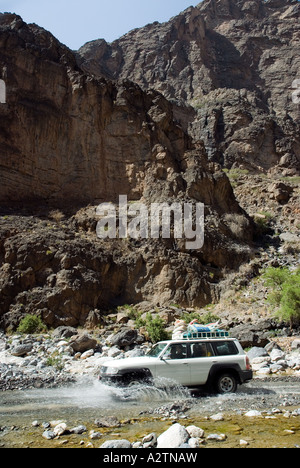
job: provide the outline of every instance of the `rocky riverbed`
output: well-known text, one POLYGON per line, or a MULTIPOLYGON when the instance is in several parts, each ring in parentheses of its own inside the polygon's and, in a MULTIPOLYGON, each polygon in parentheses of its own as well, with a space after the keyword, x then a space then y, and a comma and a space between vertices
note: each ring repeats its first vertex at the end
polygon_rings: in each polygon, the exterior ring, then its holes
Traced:
POLYGON ((264 348, 254 347, 247 351, 255 371, 255 379, 239 389, 238 394, 226 396, 215 396, 189 392, 179 387, 162 390, 142 385, 131 390, 110 389, 96 380, 99 370, 104 360, 144 354, 150 346, 135 330, 121 327, 120 332, 98 336, 83 330, 79 332, 68 327, 63 327, 51 334, 0 336, 0 444, 4 447, 28 446, 33 447, 116 447, 122 445, 135 448, 169 446, 171 438, 178 447, 211 447, 218 446, 231 447, 298 446, 300 433, 300 372, 299 339, 293 336, 287 349, 282 349, 273 341, 264 348))

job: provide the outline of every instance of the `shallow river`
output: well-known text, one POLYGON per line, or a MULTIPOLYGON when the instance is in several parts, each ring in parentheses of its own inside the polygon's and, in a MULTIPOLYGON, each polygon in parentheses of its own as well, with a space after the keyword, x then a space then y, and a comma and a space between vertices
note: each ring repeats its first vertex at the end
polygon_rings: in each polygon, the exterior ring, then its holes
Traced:
POLYGON ((102 440, 93 442, 93 446, 99 446, 109 438, 127 438, 132 441, 141 438, 146 434, 155 431, 159 434, 171 424, 170 414, 162 421, 164 409, 174 402, 187 403, 190 409, 175 419, 185 425, 195 424, 210 432, 224 432, 228 437, 222 446, 238 446, 241 438, 249 438, 249 446, 293 446, 300 445, 300 417, 286 419, 280 414, 275 421, 262 418, 254 422, 243 416, 244 411, 253 409, 265 411, 275 408, 291 409, 300 407, 300 380, 263 382, 255 380, 239 389, 238 394, 227 396, 208 396, 200 394, 193 395, 185 389, 179 388, 160 390, 143 386, 127 390, 109 388, 97 381, 88 382, 84 381, 73 387, 56 389, 42 389, 23 391, 7 392, 0 394, 0 447, 16 447, 29 446, 34 447, 79 446, 80 439, 89 444, 88 434, 79 436, 66 436, 64 441, 45 441, 42 437, 43 427, 32 428, 32 422, 36 419, 40 425, 45 421, 60 420, 66 421, 69 428, 83 423, 89 430, 96 429, 94 420, 101 417, 114 416, 123 423, 122 427, 102 430, 103 434, 102 440), (224 421, 216 423, 207 418, 211 415, 222 411, 225 415, 224 421), (260 433, 259 441, 256 437, 260 433))

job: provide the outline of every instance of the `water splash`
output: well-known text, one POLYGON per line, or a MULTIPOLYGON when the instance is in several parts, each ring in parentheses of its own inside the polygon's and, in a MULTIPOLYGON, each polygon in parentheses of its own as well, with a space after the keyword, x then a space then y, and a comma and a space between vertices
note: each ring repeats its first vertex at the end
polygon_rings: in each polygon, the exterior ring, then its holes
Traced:
POLYGON ((179 385, 174 380, 160 378, 155 381, 154 385, 140 384, 125 388, 111 388, 113 398, 118 401, 129 402, 133 402, 133 401, 142 403, 151 402, 168 402, 180 399, 187 399, 191 397, 189 390, 179 385))

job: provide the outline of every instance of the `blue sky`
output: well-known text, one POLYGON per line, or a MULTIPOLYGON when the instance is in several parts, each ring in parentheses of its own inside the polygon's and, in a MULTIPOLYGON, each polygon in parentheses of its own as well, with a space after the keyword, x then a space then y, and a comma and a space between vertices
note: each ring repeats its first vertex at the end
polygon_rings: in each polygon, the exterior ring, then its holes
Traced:
POLYGON ((103 38, 111 42, 132 29, 157 21, 163 22, 192 5, 197 5, 201 0, 84 0, 0 0, 0 12, 13 12, 19 14, 27 23, 36 23, 48 30, 58 39, 72 49, 77 49, 86 42, 99 38, 103 38))

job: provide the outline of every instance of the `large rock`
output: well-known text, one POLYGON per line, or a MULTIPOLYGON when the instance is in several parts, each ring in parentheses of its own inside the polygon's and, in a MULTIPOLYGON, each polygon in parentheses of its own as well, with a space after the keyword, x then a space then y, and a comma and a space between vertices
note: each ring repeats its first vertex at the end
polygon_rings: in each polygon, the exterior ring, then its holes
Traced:
POLYGON ((251 361, 254 359, 259 358, 263 358, 269 356, 269 355, 265 348, 259 347, 252 347, 247 353, 248 356, 251 361))
POLYGON ((184 444, 189 440, 190 436, 186 429, 178 423, 177 423, 172 426, 166 431, 158 437, 157 442, 157 448, 159 449, 168 448, 172 449, 179 448, 183 444, 184 444))
POLYGON ((94 349, 97 347, 97 341, 88 334, 84 333, 84 334, 77 336, 74 337, 74 339, 70 341, 70 345, 75 352, 80 352, 82 353, 89 350, 94 349))
POLYGON ((19 357, 23 357, 25 356, 32 351, 33 347, 33 345, 31 344, 20 344, 18 345, 13 347, 10 351, 10 353, 14 356, 19 357))
POLYGON ((118 346, 119 348, 123 348, 131 345, 135 343, 138 336, 137 330, 133 329, 125 328, 112 337, 110 341, 113 346, 118 346))
POLYGON ((262 348, 266 346, 270 341, 270 330, 276 328, 274 325, 272 320, 261 320, 254 324, 249 323, 238 325, 231 329, 231 335, 239 340, 241 344, 244 348, 255 347, 262 348))

